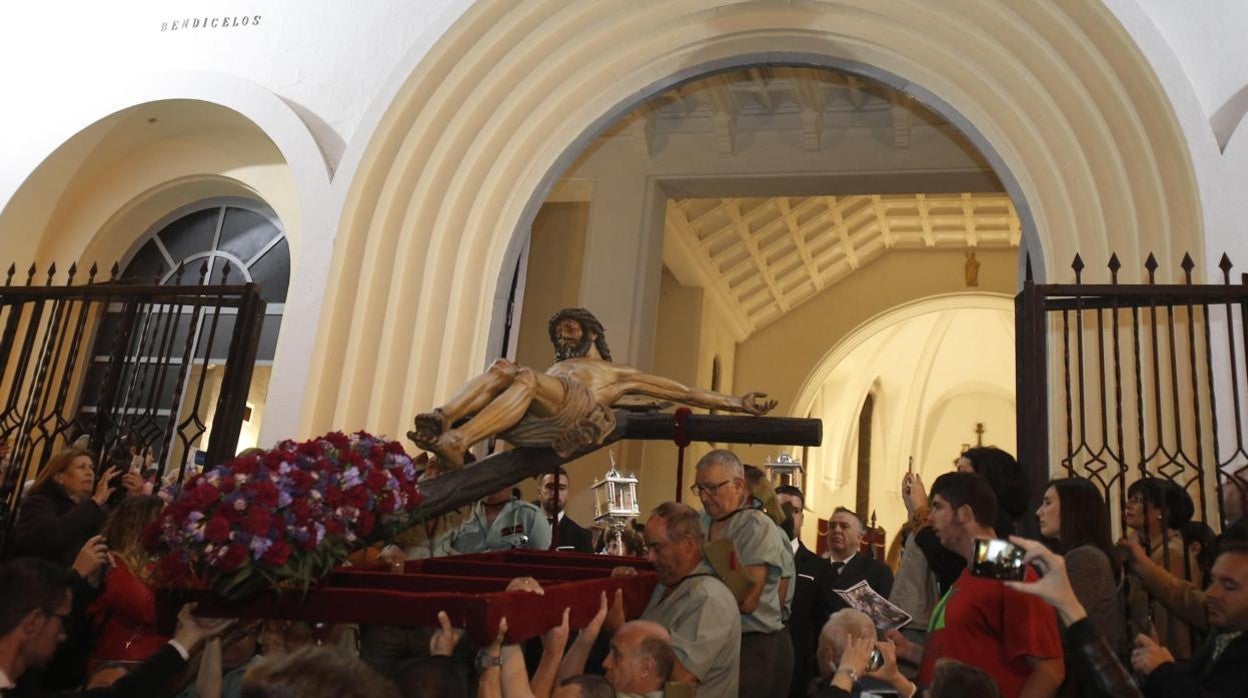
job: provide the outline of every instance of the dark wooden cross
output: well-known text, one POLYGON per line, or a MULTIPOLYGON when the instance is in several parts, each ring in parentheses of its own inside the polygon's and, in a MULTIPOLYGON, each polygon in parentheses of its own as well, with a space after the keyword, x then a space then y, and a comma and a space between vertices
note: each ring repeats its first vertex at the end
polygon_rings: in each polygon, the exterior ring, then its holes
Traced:
MULTIPOLYGON (((432 518, 474 502, 482 497, 528 478, 553 471, 556 467, 623 439, 654 440, 673 440, 676 427, 673 414, 640 413, 615 409, 616 427, 602 442, 565 458, 546 448, 520 448, 492 455, 462 469, 443 474, 421 485, 423 499, 417 515, 422 519, 432 518)), ((817 419, 692 414, 684 419, 684 432, 692 441, 799 446, 819 446, 822 441, 822 422, 817 419)))
POLYGON ((983 447, 983 435, 985 432, 984 424, 981 422, 975 424, 974 432, 976 435, 976 447, 983 447))

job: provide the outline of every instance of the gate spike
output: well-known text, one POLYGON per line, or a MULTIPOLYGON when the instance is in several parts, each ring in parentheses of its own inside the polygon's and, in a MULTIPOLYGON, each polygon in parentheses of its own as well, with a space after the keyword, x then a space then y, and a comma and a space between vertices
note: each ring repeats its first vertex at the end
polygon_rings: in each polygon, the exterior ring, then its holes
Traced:
POLYGON ((1084 263, 1080 256, 1077 252, 1071 265, 1071 266, 1075 273, 1075 278, 1076 284, 1081 284, 1081 273, 1084 268, 1084 263))
POLYGON ((201 265, 199 273, 200 281, 201 286, 206 283, 209 267, 208 261, 206 258, 201 265))
POLYGON ((1144 266, 1148 272, 1149 280, 1149 284, 1155 284, 1155 272, 1159 265, 1153 253, 1151 251, 1147 258, 1144 266))
POLYGON ((1223 273, 1224 279, 1224 284, 1230 284, 1229 272, 1233 266, 1231 261, 1226 253, 1224 253, 1219 263, 1219 267, 1223 273))
POLYGON ((1117 253, 1112 253, 1107 266, 1111 272, 1111 282, 1116 285, 1118 282, 1118 273, 1121 267, 1120 261, 1116 254, 1117 253))
POLYGON ((227 262, 223 264, 221 279, 221 284, 223 285, 227 284, 229 278, 232 265, 227 262))
POLYGON ((26 285, 30 286, 33 280, 34 276, 37 271, 36 265, 33 261, 30 267, 29 267, 26 281, 26 285))
POLYGON ((1028 251, 1025 257, 1025 281, 1030 282, 1034 281, 1033 271, 1030 252, 1028 251))
POLYGON ((10 286, 12 278, 16 272, 16 268, 15 263, 11 263, 7 271, 6 277, 5 286, 10 286))
POLYGON ((120 269, 119 262, 115 261, 111 268, 110 275, 110 282, 118 279, 120 273, 120 269))
POLYGON ((185 260, 178 263, 178 265, 174 274, 173 281, 173 285, 180 285, 181 283, 184 272, 185 272, 186 264, 185 260))
POLYGON ((88 271, 88 283, 93 283, 96 276, 98 272, 98 264, 94 261, 92 265, 88 271))
POLYGON ((56 270, 56 266, 55 262, 52 262, 49 267, 47 272, 46 285, 51 286, 56 270))
POLYGON ((1185 253, 1180 265, 1185 274, 1185 283, 1189 285, 1192 283, 1192 271, 1195 265, 1189 253, 1185 253))
POLYGON ((72 262, 68 270, 66 284, 67 286, 72 285, 73 280, 77 272, 77 262, 72 262))

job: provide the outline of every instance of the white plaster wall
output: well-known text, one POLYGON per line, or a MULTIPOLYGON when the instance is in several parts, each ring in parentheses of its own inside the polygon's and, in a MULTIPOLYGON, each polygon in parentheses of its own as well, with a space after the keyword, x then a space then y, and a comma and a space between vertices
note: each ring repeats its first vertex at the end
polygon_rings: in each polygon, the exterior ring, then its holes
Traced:
POLYGON ((974 424, 985 423, 984 443, 1016 451, 1013 346, 1013 314, 1009 297, 985 294, 920 300, 881 314, 834 346, 824 364, 815 367, 811 374, 826 376, 817 386, 811 386, 810 415, 824 420, 823 446, 808 450, 808 504, 816 513, 802 531, 808 547, 814 547, 818 517, 826 518, 836 506, 856 507, 858 422, 863 401, 870 392, 875 392, 869 505, 863 516, 876 512, 878 521, 892 537, 906 518, 900 495, 900 481, 910 459, 926 484, 950 469, 963 445, 975 445, 974 424))
POLYGON ((445 26, 471 4, 468 0, 374 0, 352 3, 329 0, 223 0, 171 3, 154 0, 133 0, 123 3, 94 3, 54 0, 45 2, 5 3, 0 28, 0 91, 15 102, 37 108, 6 113, 6 127, 0 134, 0 153, 16 152, 27 145, 49 152, 63 139, 101 116, 99 97, 145 74, 205 70, 231 74, 255 82, 281 97, 300 115, 314 135, 332 169, 336 166, 366 113, 394 81, 393 73, 410 51, 422 54, 445 26), (260 15, 258 26, 161 31, 162 23, 195 18, 252 17, 260 15), (15 69, 34 64, 38 69, 15 69))

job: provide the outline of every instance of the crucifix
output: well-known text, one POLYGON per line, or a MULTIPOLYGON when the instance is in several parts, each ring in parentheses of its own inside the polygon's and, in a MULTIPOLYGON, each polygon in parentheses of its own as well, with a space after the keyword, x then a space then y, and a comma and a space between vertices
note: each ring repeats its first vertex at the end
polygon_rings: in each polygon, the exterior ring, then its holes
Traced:
MULTIPOLYGON (((983 447, 983 435, 986 430, 983 422, 976 422, 973 431, 976 436, 976 440, 975 447, 983 447)), ((960 456, 952 460, 956 467, 958 461, 965 452, 971 448, 971 444, 967 443, 961 444, 960 456)))

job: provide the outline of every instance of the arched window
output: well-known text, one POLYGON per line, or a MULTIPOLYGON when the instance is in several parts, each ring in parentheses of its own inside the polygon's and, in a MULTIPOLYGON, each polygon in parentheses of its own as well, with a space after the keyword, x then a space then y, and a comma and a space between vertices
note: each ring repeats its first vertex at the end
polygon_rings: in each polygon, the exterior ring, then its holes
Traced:
MULTIPOLYGON (((250 199, 225 198, 200 201, 172 212, 136 241, 133 251, 123 262, 120 282, 149 285, 180 285, 257 283, 266 308, 256 354, 256 364, 247 398, 247 407, 238 445, 239 449, 256 445, 290 276, 290 247, 278 218, 267 205, 250 199)), ((218 365, 224 363, 237 310, 223 307, 219 327, 211 346, 195 351, 193 364, 181 373, 184 385, 204 386, 204 390, 183 391, 177 419, 170 425, 171 409, 159 409, 145 421, 146 439, 171 441, 192 413, 190 394, 203 393, 196 412, 203 428, 181 428, 183 439, 200 448, 206 447, 222 372, 218 365)), ((81 412, 94 413, 109 356, 108 342, 116 337, 115 325, 121 321, 119 308, 111 308, 102 319, 93 354, 93 362, 83 386, 81 412)), ((192 332, 190 314, 177 315, 173 345, 192 332)), ((154 362, 179 363, 181 354, 167 357, 149 356, 131 357, 141 365, 154 362)), ((175 388, 170 380, 162 388, 171 403, 175 388)), ((128 407, 136 403, 126 402, 121 409, 139 409, 128 407)))
POLYGON ((858 422, 858 444, 855 510, 862 516, 866 518, 869 505, 871 468, 872 429, 874 405, 874 393, 868 393, 861 409, 858 422))

